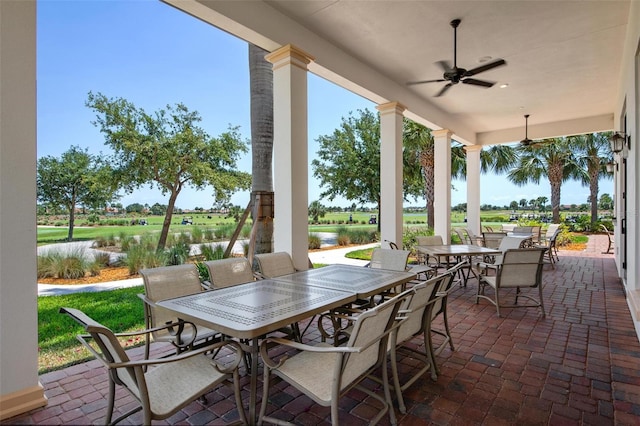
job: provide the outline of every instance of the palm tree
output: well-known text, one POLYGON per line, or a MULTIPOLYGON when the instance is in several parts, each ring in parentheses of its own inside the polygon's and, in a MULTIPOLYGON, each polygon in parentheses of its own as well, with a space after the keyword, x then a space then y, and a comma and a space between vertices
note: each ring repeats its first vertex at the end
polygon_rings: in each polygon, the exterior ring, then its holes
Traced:
POLYGON ((608 141, 611 135, 611 131, 604 133, 597 133, 575 136, 571 138, 577 149, 578 164, 584 169, 586 173, 582 175, 582 183, 589 186, 590 192, 589 200, 591 205, 591 217, 592 231, 595 226, 598 219, 598 204, 599 182, 600 177, 612 178, 612 173, 606 171, 606 164, 612 160, 612 154, 610 150, 608 141))
MULTIPOLYGON (((259 47, 248 43, 250 80, 251 130, 252 150, 252 198, 255 212, 255 208, 258 197, 273 197, 272 164, 273 142, 273 77, 272 64, 263 59, 268 52, 259 47)), ((272 253, 273 218, 262 215, 256 219, 255 253, 272 253)))
POLYGON ((410 181, 412 185, 417 186, 420 182, 424 182, 423 191, 426 202, 427 218, 427 224, 429 228, 434 228, 434 140, 430 130, 424 126, 408 119, 403 119, 403 171, 405 183, 410 181))
POLYGON ((521 146, 517 148, 519 155, 517 165, 508 174, 508 179, 515 184, 520 186, 530 183, 539 184, 543 176, 548 179, 551 189, 552 219, 554 223, 560 223, 560 214, 559 216, 561 188, 562 183, 570 179, 577 179, 581 174, 581 170, 574 156, 573 147, 568 138, 556 138, 537 142, 527 146, 521 146))
POLYGON ((308 213, 312 218, 312 222, 314 223, 318 223, 320 217, 324 217, 326 213, 327 210, 325 206, 320 203, 320 201, 316 200, 311 203, 308 208, 308 213))

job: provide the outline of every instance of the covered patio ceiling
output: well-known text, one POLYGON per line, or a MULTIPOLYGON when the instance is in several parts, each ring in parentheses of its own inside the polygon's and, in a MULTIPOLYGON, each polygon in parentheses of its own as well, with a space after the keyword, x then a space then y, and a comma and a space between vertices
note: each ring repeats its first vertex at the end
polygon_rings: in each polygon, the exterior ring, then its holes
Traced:
POLYGON ((353 1, 349 0, 281 1, 163 0, 168 3, 245 40, 271 51, 290 43, 316 57, 309 70, 376 103, 399 101, 408 108, 405 115, 433 129, 449 128, 457 141, 467 144, 492 144, 518 141, 524 138, 524 114, 529 114, 529 137, 533 139, 614 129, 613 116, 616 105, 630 1, 353 1), (507 65, 479 74, 475 78, 497 82, 489 89, 463 84, 454 85, 443 97, 433 97, 445 83, 435 83, 407 86, 408 81, 442 78, 442 70, 435 62, 443 60, 453 62, 453 31, 449 21, 456 18, 462 19, 458 32, 457 66, 469 69, 479 66, 483 60, 506 59, 507 65))

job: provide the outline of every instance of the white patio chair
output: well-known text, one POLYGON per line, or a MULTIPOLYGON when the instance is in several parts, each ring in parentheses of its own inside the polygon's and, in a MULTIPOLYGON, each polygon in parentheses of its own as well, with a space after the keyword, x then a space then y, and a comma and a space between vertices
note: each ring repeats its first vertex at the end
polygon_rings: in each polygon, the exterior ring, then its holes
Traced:
MULTIPOLYGON (((217 342, 199 349, 182 353, 169 357, 157 359, 131 360, 116 337, 126 337, 149 333, 153 330, 144 330, 137 332, 116 334, 77 309, 61 308, 60 313, 66 314, 80 324, 89 335, 77 335, 79 341, 108 369, 109 389, 107 410, 105 424, 115 424, 142 409, 143 413, 142 424, 150 425, 152 420, 166 419, 227 380, 232 379, 237 408, 243 425, 247 423, 242 402, 237 368, 242 357, 242 350, 238 344, 231 341, 217 342), (116 385, 123 386, 140 405, 127 412, 112 422, 116 385), (205 354, 224 354, 227 366, 205 354), (230 349, 234 356, 230 361, 226 356, 228 352, 219 352, 223 348, 230 349), (92 345, 88 340, 94 340, 92 345)), ((178 327, 175 322, 156 328, 153 332, 163 329, 178 327)))
POLYGON ((271 381, 271 376, 277 376, 288 383, 320 405, 331 407, 331 421, 333 426, 338 426, 340 398, 353 388, 363 392, 381 402, 383 406, 374 418, 368 421, 374 425, 388 412, 391 424, 396 424, 395 414, 391 403, 386 362, 388 335, 397 324, 396 315, 401 304, 406 296, 402 295, 391 299, 360 314, 355 320, 353 330, 347 343, 343 346, 336 347, 325 344, 314 346, 302 344, 279 338, 268 338, 261 342, 260 349, 264 365, 263 395, 258 424, 264 421, 284 424, 277 419, 265 417, 269 396, 269 390, 273 388, 271 381), (361 385, 362 381, 381 367, 384 397, 361 385), (279 354, 288 349, 294 349, 298 352, 290 356, 288 354, 278 359, 272 359, 269 352, 279 354))
POLYGON ((536 248, 510 249, 505 252, 502 263, 498 266, 496 276, 480 275, 478 290, 476 297, 476 305, 481 297, 487 300, 496 306, 498 316, 501 317, 500 308, 540 307, 544 318, 545 314, 542 291, 542 276, 544 249, 536 248), (506 290, 515 290, 515 302, 511 304, 504 304, 501 300, 504 296, 506 290), (521 293, 523 289, 535 289, 536 287, 539 294, 538 300, 533 295, 521 293), (486 286, 493 288, 495 293, 495 299, 485 295, 486 286), (518 298, 525 297, 531 303, 518 304, 518 298))

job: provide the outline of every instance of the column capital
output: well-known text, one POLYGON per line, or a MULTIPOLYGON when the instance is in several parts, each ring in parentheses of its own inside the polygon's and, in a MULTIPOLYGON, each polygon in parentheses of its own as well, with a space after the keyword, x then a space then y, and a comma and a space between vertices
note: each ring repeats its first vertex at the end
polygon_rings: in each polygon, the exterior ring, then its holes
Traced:
POLYGON ((434 138, 450 138, 453 133, 451 130, 447 129, 441 129, 437 130, 432 130, 431 133, 434 138))
POLYGON ((401 114, 407 109, 404 105, 396 101, 389 102, 376 106, 376 108, 380 114, 385 114, 392 113, 401 114))
POLYGON ((306 70, 309 63, 315 60, 316 58, 299 48, 290 44, 288 44, 266 55, 265 59, 273 64, 274 70, 287 65, 293 65, 306 70))
POLYGON ((482 145, 466 145, 462 148, 467 152, 471 152, 482 151, 483 147, 482 145))

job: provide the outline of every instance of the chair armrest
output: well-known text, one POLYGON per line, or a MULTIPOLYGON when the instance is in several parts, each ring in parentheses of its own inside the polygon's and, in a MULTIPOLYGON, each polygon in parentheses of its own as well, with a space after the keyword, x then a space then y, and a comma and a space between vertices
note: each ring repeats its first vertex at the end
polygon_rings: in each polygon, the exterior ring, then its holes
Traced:
MULTIPOLYGON (((226 340, 213 343, 204 347, 195 350, 185 351, 173 356, 141 360, 132 360, 127 362, 115 363, 107 363, 108 368, 121 368, 156 365, 165 364, 178 361, 203 354, 218 350, 225 346, 230 346, 234 348, 237 355, 232 363, 223 366, 213 359, 211 361, 213 366, 223 373, 230 373, 237 368, 243 357, 243 352, 240 346, 236 341, 226 340)), ((90 347, 87 342, 83 342, 85 345, 90 347)))
POLYGON ((201 282, 201 287, 203 290, 204 291, 209 291, 214 290, 213 285, 210 281, 206 280, 201 282))

